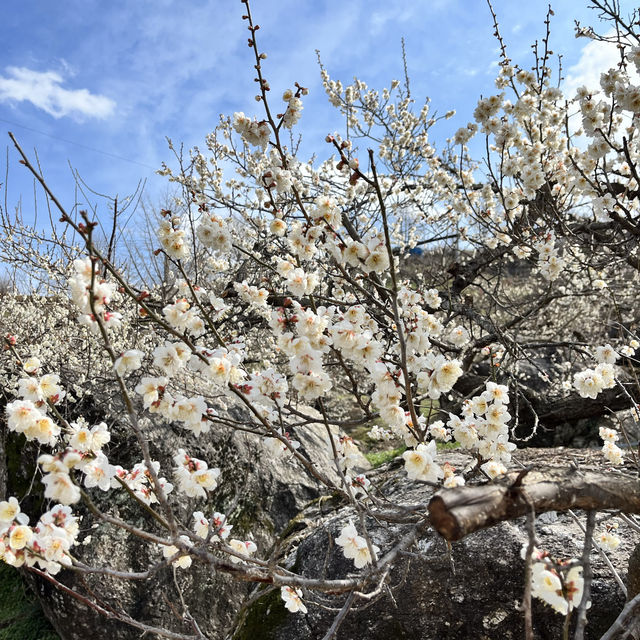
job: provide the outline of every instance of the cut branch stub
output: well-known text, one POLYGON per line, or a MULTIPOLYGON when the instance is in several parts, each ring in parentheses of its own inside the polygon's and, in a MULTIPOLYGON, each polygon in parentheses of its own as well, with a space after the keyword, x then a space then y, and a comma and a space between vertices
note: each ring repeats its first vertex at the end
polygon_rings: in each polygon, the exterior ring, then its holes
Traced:
POLYGON ((613 472, 609 473, 552 468, 532 471, 523 476, 522 472, 514 471, 493 482, 478 486, 467 486, 440 490, 432 498, 429 504, 429 516, 432 526, 447 540, 456 541, 475 531, 525 515, 532 509, 537 513, 574 509, 595 510, 616 509, 628 513, 640 514, 640 480, 636 477, 613 472))

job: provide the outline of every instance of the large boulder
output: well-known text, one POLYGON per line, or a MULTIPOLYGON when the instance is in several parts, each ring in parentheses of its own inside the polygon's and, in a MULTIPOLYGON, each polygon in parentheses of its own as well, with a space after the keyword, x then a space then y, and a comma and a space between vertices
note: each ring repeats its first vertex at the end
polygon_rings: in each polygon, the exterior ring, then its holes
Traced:
MULTIPOLYGON (((76 508, 83 516, 82 528, 91 536, 90 543, 73 548, 74 556, 87 565, 107 569, 105 573, 80 573, 64 571, 55 578, 83 597, 76 599, 47 580, 29 575, 28 580, 40 598, 44 610, 63 640, 84 640, 88 637, 110 637, 126 640, 140 637, 141 630, 105 617, 104 610, 131 617, 148 625, 191 634, 194 628, 185 619, 185 607, 209 637, 217 637, 230 625, 251 586, 215 572, 196 561, 189 570, 162 568, 145 580, 125 580, 109 575, 108 570, 144 572, 163 559, 161 549, 122 530, 98 520, 80 503, 76 508), (103 613, 89 606, 87 602, 98 603, 103 613)), ((251 539, 257 544, 260 555, 267 555, 283 528, 311 501, 321 495, 321 485, 286 455, 276 461, 256 435, 220 426, 198 437, 174 425, 147 423, 145 434, 149 442, 152 458, 161 462, 162 474, 172 481, 172 456, 181 446, 191 455, 221 469, 218 487, 208 501, 184 498, 177 503, 176 515, 183 529, 191 529, 194 510, 226 512, 233 527, 232 538, 251 539)), ((1 443, 6 452, 0 462, 1 496, 25 494, 35 471, 34 464, 38 449, 25 442, 23 437, 5 433, 1 443)), ((141 528, 164 535, 158 525, 122 489, 106 492, 91 492, 97 507, 141 528)), ((297 429, 295 435, 305 453, 314 460, 333 481, 337 481, 325 427, 317 423, 297 429)), ((112 460, 129 467, 141 460, 140 450, 132 435, 116 428, 109 456, 112 460)), ((48 507, 35 492, 31 502, 33 512, 48 507)), ((226 416, 241 423, 246 416, 229 408, 226 416)), ((363 456, 360 467, 368 466, 363 456)))
MULTIPOLYGON (((524 637, 523 614, 519 605, 523 598, 524 568, 521 552, 528 539, 523 518, 475 533, 450 546, 432 530, 428 530, 394 567, 386 588, 372 601, 356 599, 354 607, 341 623, 336 637, 340 640, 386 640, 390 638, 411 640, 512 639, 524 637)), ((322 639, 333 623, 347 596, 308 595, 308 614, 288 614, 281 601, 279 591, 268 593, 250 609, 234 640, 273 640, 322 639)), ((344 578, 354 571, 354 566, 333 543, 348 520, 358 521, 352 507, 343 507, 331 513, 321 513, 318 505, 312 505, 296 519, 299 527, 306 523, 306 532, 296 534, 300 541, 287 558, 287 564, 306 577, 344 578)), ((596 549, 590 554, 594 575, 586 638, 599 638, 611 624, 625 604, 625 598, 607 563, 596 549)), ((549 512, 539 516, 536 523, 537 546, 560 558, 580 558, 584 534, 571 514, 549 512)), ((397 500, 416 505, 428 503, 432 490, 407 479, 405 474, 392 471, 380 492, 391 501, 397 500)), ((563 617, 535 598, 533 604, 534 636, 550 640, 562 637, 563 617)), ((406 532, 407 527, 368 520, 372 541, 381 548, 381 556, 393 547, 406 532)), ((622 522, 619 531, 623 543, 607 556, 619 573, 625 576, 627 559, 639 536, 622 522)), ((548 462, 555 452, 547 450, 530 450, 526 456, 529 462, 548 462)), ((582 456, 585 452, 573 450, 554 454, 558 462, 582 456)), ((584 526, 584 514, 577 515, 584 526)))

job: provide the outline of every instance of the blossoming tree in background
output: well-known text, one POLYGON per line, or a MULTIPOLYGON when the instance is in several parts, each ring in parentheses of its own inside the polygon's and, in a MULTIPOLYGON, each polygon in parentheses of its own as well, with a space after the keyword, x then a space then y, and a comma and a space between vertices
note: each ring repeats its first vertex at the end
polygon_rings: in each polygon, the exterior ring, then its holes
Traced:
MULTIPOLYGON (((465 491, 491 479, 507 488, 502 499, 518 502, 503 518, 487 507, 486 524, 536 511, 535 491, 527 488, 528 469, 510 474, 520 446, 564 420, 638 410, 637 349, 639 249, 638 120, 640 89, 632 79, 640 67, 638 15, 627 21, 605 0, 592 2, 616 27, 621 64, 602 75, 600 84, 565 96, 551 57, 548 30, 531 71, 510 60, 496 28, 502 52, 495 94, 479 100, 471 121, 440 152, 430 144, 429 131, 439 118, 414 102, 408 83, 396 82, 379 93, 358 80, 346 87, 321 70, 328 98, 347 121, 343 133, 326 136, 326 162, 307 162, 296 155, 291 133, 298 126, 307 89, 298 84, 273 98, 248 1, 242 0, 257 77, 257 115, 223 116, 202 150, 194 149, 187 161, 161 172, 182 191, 179 204, 161 212, 155 256, 167 277, 160 287, 139 281, 97 238, 96 221, 67 213, 17 143, 23 161, 45 188, 74 242, 57 235, 58 254, 32 252, 28 269, 42 268, 48 296, 5 295, 5 378, 12 391, 5 410, 7 429, 41 445, 35 483, 43 483, 47 509, 27 514, 14 495, 0 503, 0 553, 5 562, 55 577, 62 570, 102 571, 124 580, 141 578, 124 567, 86 567, 73 552, 82 539, 76 507, 89 509, 83 521, 107 522, 153 547, 158 565, 189 571, 194 563, 278 590, 289 612, 305 614, 313 591, 349 594, 348 603, 381 590, 399 553, 413 547, 430 521, 424 511, 381 499, 375 481, 358 470, 359 453, 348 430, 366 425, 369 439, 405 445, 402 461, 408 478, 439 490, 430 522, 450 540, 478 529, 456 516, 449 495, 465 504, 465 491), (186 447, 168 452, 168 467, 152 457, 148 441, 157 425, 176 423, 184 434, 206 440, 219 430, 240 430, 257 436, 274 465, 295 465, 355 510, 356 517, 335 536, 336 552, 353 561, 353 574, 341 580, 302 576, 283 562, 287 548, 270 557, 249 536, 234 538, 232 504, 228 514, 201 505, 185 519, 175 509, 189 498, 207 504, 224 478, 218 461, 197 459, 186 447), (307 454, 296 435, 315 425, 322 430, 331 461, 328 467, 307 454), (373 520, 400 523, 404 532, 395 548, 379 548, 368 535, 373 520), (138 462, 124 467, 113 444, 125 432, 135 439, 138 462), (144 528, 119 516, 115 498, 134 502, 149 517, 144 528), (470 458, 468 467, 455 469, 438 443, 453 443, 470 458), (473 161, 469 151, 472 138, 483 141, 487 156, 473 161), (551 352, 558 365, 551 374, 538 363, 551 352), (100 420, 85 412, 92 402, 103 407, 100 420), (63 285, 64 280, 74 307, 72 324, 63 285)), ((523 558, 529 568, 524 603, 533 594, 567 617, 578 608, 577 638, 584 628, 589 597, 585 560, 557 559, 536 548, 534 526, 523 558)), ((604 508, 640 513, 632 477, 605 471, 616 465, 638 466, 621 422, 619 428, 601 428, 603 471, 596 482, 628 482, 631 488, 610 504, 578 482, 572 495, 590 514, 604 508)), ((181 634, 125 617, 125 622, 167 637, 208 637, 194 620, 193 634, 181 634)), ((616 545, 615 526, 594 532, 592 514, 586 531, 604 546, 616 545)), ((5 246, 21 245, 32 230, 14 226, 5 246)), ((607 39, 583 28, 583 36, 607 39)), ((543 508, 563 508, 561 499, 543 508)))

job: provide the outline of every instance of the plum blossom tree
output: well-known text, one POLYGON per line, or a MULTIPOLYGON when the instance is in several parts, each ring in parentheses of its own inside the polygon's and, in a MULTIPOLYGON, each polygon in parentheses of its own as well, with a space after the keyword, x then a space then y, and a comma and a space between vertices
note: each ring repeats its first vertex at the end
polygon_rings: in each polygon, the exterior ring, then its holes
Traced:
MULTIPOLYGON (((623 16, 609 0, 591 1, 617 29, 612 37, 579 27, 581 35, 618 44, 621 62, 601 76, 600 86, 581 87, 575 95, 563 95, 560 70, 553 72, 549 25, 530 70, 509 59, 494 16, 501 57, 495 95, 480 99, 470 121, 439 152, 429 140, 437 115, 415 103, 408 84, 396 81, 379 93, 358 80, 345 87, 320 68, 328 99, 346 119, 346 131, 325 137, 330 156, 323 162, 300 160, 290 133, 299 124, 307 89, 298 83, 272 100, 249 1, 241 0, 256 72, 258 114, 223 117, 205 142, 175 169, 166 164, 161 171, 181 192, 175 210, 162 210, 155 258, 170 266, 170 299, 116 263, 96 238, 96 222, 85 213, 69 214, 13 137, 18 152, 57 208, 71 241, 58 240, 59 255, 35 252, 26 265, 43 267, 49 295, 4 294, 2 317, 5 335, 4 384, 12 392, 5 409, 7 429, 41 445, 37 474, 50 508, 27 514, 13 494, 0 504, 0 555, 9 565, 24 566, 62 586, 61 571, 101 572, 122 580, 147 578, 162 565, 188 572, 195 563, 278 592, 290 614, 306 614, 315 592, 349 594, 334 630, 353 602, 380 592, 399 554, 412 548, 430 523, 450 541, 506 518, 576 504, 591 513, 608 508, 640 514, 640 501, 631 470, 639 462, 623 426, 601 429, 603 472, 592 480, 556 483, 570 492, 539 498, 531 469, 513 472, 518 447, 561 422, 629 410, 640 419, 637 349, 640 213, 639 138, 640 89, 632 79, 640 67, 639 15, 623 16), (261 439, 274 465, 296 465, 357 514, 335 537, 336 552, 353 561, 353 573, 342 580, 303 576, 283 562, 290 548, 267 552, 250 539, 232 538, 233 512, 197 509, 185 520, 175 508, 188 498, 207 500, 224 480, 219 461, 197 459, 185 447, 169 452, 170 468, 153 459, 148 442, 154 426, 175 422, 186 435, 206 439, 218 430, 241 430, 261 439), (374 479, 358 472, 359 453, 349 430, 365 426, 370 439, 401 442, 407 478, 436 488, 431 517, 409 504, 384 502, 374 479), (76 509, 83 502, 91 521, 109 523, 154 548, 157 562, 143 577, 124 567, 88 567, 73 552, 83 538, 76 509), (332 463, 328 469, 301 448, 296 436, 312 424, 322 428, 332 463), (136 441, 138 462, 124 467, 111 448, 115 423, 136 441), (399 523, 403 534, 394 548, 379 548, 369 535, 372 520, 399 523), (130 500, 149 518, 142 527, 119 516, 115 500, 130 500), (471 462, 462 472, 455 469, 438 443, 455 443, 471 462), (592 487, 608 484, 626 489, 615 500, 592 487), (479 161, 471 158, 472 139, 482 140, 487 152, 479 161), (103 408, 101 420, 85 413, 92 397, 103 408), (550 373, 539 362, 552 352, 557 364, 550 373), (504 489, 497 500, 483 498, 497 486, 504 489), (242 409, 242 421, 230 417, 229 407, 242 409), (606 470, 623 464, 627 475, 606 470)), ((577 609, 576 639, 583 635, 589 598, 588 549, 594 534, 592 514, 582 559, 555 559, 535 547, 535 527, 523 557, 529 569, 524 606, 531 638, 531 595, 538 596, 567 618, 577 609)), ((194 619, 187 634, 121 615, 120 619, 148 633, 171 638, 208 638, 194 619)), ((9 246, 36 231, 12 228, 5 239, 9 246)), ((601 533, 600 546, 616 546, 614 527, 601 533)))

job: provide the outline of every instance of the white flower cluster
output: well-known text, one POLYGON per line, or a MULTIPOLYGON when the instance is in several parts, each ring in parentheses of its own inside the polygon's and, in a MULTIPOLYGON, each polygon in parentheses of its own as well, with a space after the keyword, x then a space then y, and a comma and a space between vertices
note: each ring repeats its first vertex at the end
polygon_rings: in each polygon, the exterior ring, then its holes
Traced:
POLYGON ((533 244, 538 254, 538 267, 540 272, 544 278, 550 281, 556 280, 561 273, 565 265, 565 261, 559 255, 555 237, 553 233, 549 233, 533 244))
MULTIPOLYGON (((265 418, 273 423, 277 423, 279 415, 288 393, 288 385, 286 377, 270 367, 262 371, 252 373, 244 384, 240 385, 239 389, 244 393, 254 406, 265 418)), ((263 440, 263 444, 266 450, 276 459, 286 452, 300 447, 300 442, 292 440, 289 433, 285 431, 280 434, 283 439, 275 437, 268 437, 263 440)))
POLYGON ((464 418, 452 415, 447 425, 452 431, 454 437, 465 449, 477 450, 484 460, 488 460, 481 467, 489 476, 493 478, 506 472, 505 464, 511 460, 511 453, 517 446, 509 441, 508 421, 512 418, 507 409, 509 401, 508 387, 488 380, 485 384, 485 391, 465 402, 462 413, 464 418))
POLYGON ((435 463, 436 451, 436 440, 431 440, 428 444, 420 443, 412 450, 405 451, 402 456, 404 460, 405 469, 409 478, 419 480, 431 482, 437 482, 444 477, 444 472, 442 468, 435 463))
POLYGON ((12 431, 24 434, 28 440, 36 440, 40 443, 54 446, 57 442, 61 431, 59 427, 47 413, 49 406, 59 404, 65 396, 65 392, 59 384, 59 376, 55 374, 47 374, 41 377, 33 376, 21 379, 18 384, 18 393, 23 399, 8 403, 5 410, 8 428, 12 431))
POLYGON ((53 456, 48 454, 41 455, 38 459, 38 463, 45 474, 42 481, 45 486, 45 497, 56 501, 64 505, 69 505, 78 502, 81 497, 80 489, 74 482, 70 473, 72 469, 81 465, 83 461, 82 455, 71 449, 67 449, 53 456))
MULTIPOLYGON (((268 191, 275 189, 278 194, 284 194, 290 191, 294 183, 294 173, 284 166, 295 166, 298 162, 293 156, 287 155, 286 160, 278 153, 276 149, 272 149, 271 153, 269 154, 268 161, 262 169, 261 174, 260 186, 264 186, 268 191)), ((270 230, 277 235, 281 235, 275 229, 270 230)))
POLYGON ((244 562, 243 557, 247 558, 252 555, 257 551, 257 545, 252 541, 243 541, 235 539, 231 539, 228 544, 231 549, 242 557, 238 557, 237 555, 229 555, 231 561, 235 564, 242 563, 244 562))
POLYGON ((173 303, 166 305, 163 309, 163 314, 167 322, 174 328, 180 331, 187 331, 194 337, 200 337, 205 331, 205 326, 203 321, 198 315, 196 310, 192 307, 186 298, 179 298, 173 303))
POLYGON ((278 346, 285 355, 289 357, 289 367, 293 373, 292 386, 304 400, 312 401, 324 395, 331 389, 332 383, 323 366, 323 354, 327 352, 331 341, 324 332, 329 322, 329 315, 326 308, 319 306, 315 312, 309 309, 304 310, 299 303, 293 302, 290 307, 272 311, 270 318, 270 325, 278 340, 278 346), (295 333, 288 329, 296 329, 295 333))
POLYGON ((615 387, 616 382, 615 377, 615 363, 619 357, 618 353, 608 344, 596 348, 595 355, 598 365, 593 369, 589 369, 579 372, 574 375, 574 387, 578 392, 581 397, 595 399, 601 391, 615 387))
POLYGON ((299 441, 291 439, 289 432, 279 432, 283 439, 276 437, 266 437, 263 441, 263 445, 265 449, 274 460, 276 460, 286 453, 298 449, 301 445, 299 441))
MULTIPOLYGON (((91 427, 82 419, 69 424, 69 431, 64 435, 69 447, 54 456, 46 454, 39 457, 38 461, 45 473, 43 481, 46 487, 45 496, 66 504, 77 502, 80 497, 80 492, 70 476, 70 469, 78 467, 85 475, 85 487, 97 486, 106 491, 112 486, 111 480, 115 474, 115 469, 100 450, 110 439, 110 435, 104 422, 91 427)), ((25 400, 17 400, 7 405, 6 409, 7 421, 9 429, 23 434, 28 438, 53 447, 58 444, 61 429, 46 413, 48 407, 59 403, 65 395, 58 383, 60 378, 53 373, 38 378, 34 376, 20 380, 18 387, 20 394, 31 399, 25 400)))
POLYGON ((615 521, 609 521, 604 523, 603 527, 599 534, 596 537, 597 544, 605 551, 614 551, 619 546, 621 541, 620 538, 616 533, 619 526, 619 523, 615 521))
POLYGON ((64 398, 66 394, 60 385, 60 377, 56 374, 46 374, 40 377, 32 376, 20 379, 18 386, 18 395, 24 399, 33 403, 38 407, 42 407, 48 403, 55 405, 60 403, 64 398))
MULTIPOLYGON (((628 73, 619 68, 612 68, 608 72, 601 74, 600 81, 601 86, 605 95, 613 97, 617 112, 624 111, 629 111, 634 114, 640 112, 640 87, 632 84, 628 73)), ((633 47, 628 55, 630 61, 633 61, 637 69, 638 59, 638 47, 633 47)))
MULTIPOLYGON (((162 545, 163 558, 168 559, 172 558, 171 564, 176 567, 188 569, 192 563, 192 558, 184 551, 183 551, 177 546, 168 544, 170 545, 162 545)), ((184 535, 180 536, 180 541, 184 546, 189 547, 190 545, 190 541, 188 537, 184 535)))
POLYGON ((299 222, 295 221, 291 225, 290 231, 287 235, 287 242, 289 249, 294 256, 298 257, 302 261, 314 259, 318 251, 317 243, 324 231, 321 225, 317 225, 305 227, 299 222))
POLYGON ((287 108, 282 119, 282 123, 285 128, 291 129, 299 120, 301 116, 301 112, 303 108, 301 99, 294 94, 292 90, 286 90, 283 94, 283 99, 287 104, 287 108))
POLYGON ((153 365, 163 373, 168 378, 175 376, 179 370, 183 368, 190 359, 192 354, 189 348, 182 342, 166 343, 155 348, 153 352, 153 365))
POLYGON ((107 491, 111 488, 116 488, 119 486, 115 478, 117 471, 117 467, 109 463, 108 458, 103 452, 100 451, 91 455, 84 455, 82 463, 76 466, 85 474, 84 484, 86 488, 97 487, 103 491, 107 491))
POLYGON ((335 199, 329 196, 318 196, 315 201, 315 207, 309 211, 312 219, 316 224, 323 223, 336 230, 341 226, 342 220, 342 213, 335 200, 335 199))
POLYGON ((161 221, 156 233, 162 247, 168 256, 177 260, 181 260, 187 258, 190 253, 185 230, 180 227, 181 219, 179 216, 172 216, 169 218, 165 218, 161 221))
POLYGON ((206 214, 201 218, 196 232, 199 239, 204 246, 212 249, 221 254, 227 254, 232 248, 232 239, 230 231, 225 222, 219 216, 206 214))
POLYGON ((269 293, 267 289, 261 288, 251 285, 250 286, 246 280, 240 283, 236 282, 233 283, 234 288, 242 300, 249 304, 252 309, 259 311, 264 310, 267 306, 267 302, 269 293))
POLYGON ((559 613, 566 616, 572 609, 578 606, 581 601, 584 587, 584 581, 582 573, 582 566, 576 566, 574 560, 560 562, 551 560, 547 553, 534 549, 531 578, 531 596, 538 598, 550 606, 559 613))
POLYGON ((92 427, 89 426, 85 419, 81 418, 70 424, 71 431, 66 436, 69 446, 82 453, 96 453, 100 451, 104 445, 108 443, 111 437, 106 424, 102 422, 92 427))
POLYGON ((210 520, 205 517, 204 513, 200 511, 193 512, 194 521, 193 530, 198 537, 204 539, 209 539, 215 541, 222 540, 226 540, 230 533, 233 525, 228 524, 226 515, 218 512, 214 512, 210 520))
POLYGON ((618 350, 621 355, 627 357, 633 357, 636 351, 640 346, 640 342, 635 339, 631 339, 628 344, 624 345, 618 350))
POLYGON ((356 443, 350 436, 342 434, 341 435, 333 434, 332 436, 333 446, 331 450, 331 454, 333 457, 333 449, 334 447, 337 454, 337 461, 341 468, 345 470, 351 469, 359 463, 362 459, 362 455, 356 443))
MULTIPOLYGON (((118 469, 109 463, 106 455, 102 452, 102 448, 110 441, 111 435, 105 423, 100 423, 92 427, 82 418, 70 424, 70 430, 66 435, 66 439, 70 448, 82 456, 81 460, 72 466, 79 469, 85 476, 84 483, 86 488, 98 487, 103 491, 107 491, 111 488, 120 486, 114 478, 118 469)), ((63 472, 71 459, 65 458, 65 465, 57 465, 63 472)))
POLYGON ((0 501, 0 559, 15 567, 26 566, 31 567, 37 564, 41 569, 51 574, 57 574, 62 568, 72 566, 69 551, 77 542, 79 528, 77 520, 69 507, 57 505, 42 515, 39 521, 33 528, 28 526, 29 517, 21 511, 16 497, 10 497, 8 501, 0 501))
POLYGON ((624 453, 615 443, 620 439, 618 433, 612 429, 604 427, 599 427, 599 436, 604 442, 602 451, 606 459, 613 465, 622 465, 624 453))
POLYGON ((242 392, 250 399, 252 403, 268 409, 272 409, 276 406, 282 407, 286 399, 288 391, 288 385, 286 376, 270 367, 259 372, 252 373, 241 388, 242 392))
POLYGON ((462 374, 462 369, 459 360, 449 360, 444 356, 431 351, 425 355, 421 365, 422 370, 417 376, 418 390, 425 393, 432 399, 438 399, 442 394, 450 391, 462 374))
POLYGON ((354 497, 360 497, 366 499, 369 495, 369 489, 371 485, 371 481, 367 478, 365 474, 360 474, 353 476, 346 472, 345 478, 353 493, 354 497))
MULTIPOLYGON (((401 390, 404 378, 400 370, 390 371, 384 363, 378 361, 371 365, 370 376, 376 388, 371 395, 372 402, 378 409, 381 418, 391 429, 394 434, 404 438, 407 444, 411 445, 417 442, 409 429, 411 418, 407 416, 401 405, 403 394, 401 390)), ((376 430, 379 436, 386 437, 379 426, 376 430)))
POLYGON ((220 475, 220 470, 217 468, 208 468, 207 462, 189 456, 184 449, 179 449, 173 458, 175 465, 174 472, 178 482, 178 489, 189 497, 198 497, 205 498, 208 491, 213 491, 217 486, 217 481, 220 475))
MULTIPOLYGON (((372 562, 371 554, 366 539, 358 534, 356 529, 352 522, 350 522, 342 528, 339 537, 335 539, 335 543, 343 548, 344 558, 353 559, 355 567, 359 569, 372 562)), ((371 544, 373 551, 377 554, 380 550, 378 546, 371 544)))
POLYGON ((333 347, 341 352, 343 357, 366 368, 375 368, 377 361, 383 356, 383 348, 379 341, 374 338, 375 322, 363 305, 352 305, 343 313, 337 313, 333 315, 329 330, 333 347))
POLYGON ((319 281, 316 273, 306 273, 301 267, 296 267, 289 261, 276 258, 278 274, 284 279, 288 290, 293 296, 300 297, 313 293, 319 281))
POLYGON ((455 347, 462 347, 469 342, 470 338, 470 334, 464 327, 460 326, 454 326, 449 332, 447 337, 448 341, 452 343, 455 347))
POLYGON ((238 134, 251 145, 260 147, 264 150, 269 142, 270 130, 268 123, 265 121, 258 122, 249 118, 242 112, 235 112, 233 118, 233 127, 238 134))
MULTIPOLYGON (((125 483, 138 499, 148 505, 158 503, 158 499, 154 490, 152 478, 145 463, 141 462, 135 464, 131 471, 128 471, 119 466, 116 466, 116 474, 119 479, 125 483)), ((158 484, 165 495, 169 494, 173 489, 173 485, 164 478, 158 475, 160 468, 160 463, 157 461, 151 461, 152 466, 158 480, 158 484)), ((120 486, 117 480, 114 477, 113 486, 120 486)))
POLYGON ((302 593, 301 589, 287 586, 283 586, 281 589, 281 597, 285 604, 285 607, 288 611, 293 612, 307 613, 307 609, 302 600, 302 593))
POLYGON ((238 384, 245 378, 246 372, 241 368, 245 355, 243 342, 237 342, 233 343, 228 343, 226 347, 221 347, 209 351, 203 349, 199 351, 209 360, 207 365, 198 356, 193 355, 189 363, 191 369, 204 375, 209 382, 218 387, 225 389, 228 384, 238 384))
POLYGON ((389 269, 390 263, 388 251, 382 234, 371 232, 364 240, 364 264, 361 265, 364 270, 369 273, 381 273, 389 269))
POLYGON ((155 348, 153 352, 153 365, 166 375, 162 376, 144 376, 135 388, 135 392, 142 396, 144 408, 169 420, 181 421, 184 427, 197 435, 208 432, 210 428, 209 415, 213 412, 201 395, 186 397, 180 394, 175 394, 168 390, 170 379, 182 371, 186 377, 197 373, 210 390, 215 389, 227 393, 229 385, 238 385, 244 378, 246 373, 241 367, 244 357, 244 343, 238 341, 227 343, 227 347, 220 347, 211 351, 199 345, 190 350, 183 342, 168 342, 155 348))
POLYGON ((128 350, 119 356, 114 363, 113 368, 121 377, 132 371, 139 369, 142 365, 142 360, 145 354, 142 351, 133 349, 134 350, 128 350))
POLYGON ((89 258, 75 260, 73 264, 74 268, 74 274, 69 280, 72 300, 80 310, 82 314, 79 319, 80 323, 89 327, 94 333, 98 333, 98 327, 94 312, 98 315, 107 329, 115 328, 120 326, 122 318, 120 313, 108 310, 108 305, 117 299, 116 285, 103 279, 98 272, 98 265, 89 258), (93 309, 91 298, 93 296, 93 309))
POLYGON ((478 129, 478 126, 474 123, 469 123, 465 126, 457 130, 454 136, 454 143, 458 145, 466 145, 473 136, 474 136, 478 129))

